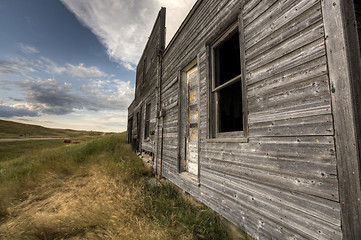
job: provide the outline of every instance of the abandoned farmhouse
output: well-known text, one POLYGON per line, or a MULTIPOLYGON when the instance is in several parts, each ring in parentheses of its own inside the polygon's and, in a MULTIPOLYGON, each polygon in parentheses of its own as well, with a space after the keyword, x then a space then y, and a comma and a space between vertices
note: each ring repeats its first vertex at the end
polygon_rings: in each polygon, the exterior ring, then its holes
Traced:
POLYGON ((360 147, 361 143, 361 61, 360 57, 361 21, 361 3, 356 0, 198 0, 169 44, 165 46, 165 8, 161 8, 137 68, 135 98, 128 110, 128 141, 136 151, 152 160, 156 173, 169 180, 257 239, 361 239, 360 147))

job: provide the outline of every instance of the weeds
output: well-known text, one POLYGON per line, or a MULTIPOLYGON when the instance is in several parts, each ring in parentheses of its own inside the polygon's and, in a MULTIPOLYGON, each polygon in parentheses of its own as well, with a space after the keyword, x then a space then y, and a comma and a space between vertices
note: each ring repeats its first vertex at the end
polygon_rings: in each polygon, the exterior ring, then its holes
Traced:
POLYGON ((125 143, 125 134, 120 134, 100 138, 85 144, 73 145, 42 151, 32 155, 25 156, 0 163, 0 210, 1 214, 0 239, 142 239, 225 239, 226 235, 222 229, 218 215, 208 209, 202 204, 194 205, 180 197, 172 185, 166 182, 152 187, 149 183, 150 172, 145 168, 140 160, 125 143))
POLYGON ((155 219, 163 226, 169 229, 173 228, 178 229, 186 228, 196 239, 227 239, 227 235, 223 228, 222 224, 218 215, 202 204, 195 205, 181 197, 175 189, 173 185, 167 182, 165 182, 158 186, 149 187, 146 195, 148 199, 145 201, 146 209, 149 209, 149 217, 155 219))
POLYGON ((44 141, 42 140, 14 142, 1 142, 0 145, 0 162, 6 161, 11 159, 20 157, 25 154, 33 153, 38 152, 45 149, 60 147, 60 146, 64 145, 63 140, 59 139, 57 140, 48 140, 44 141))

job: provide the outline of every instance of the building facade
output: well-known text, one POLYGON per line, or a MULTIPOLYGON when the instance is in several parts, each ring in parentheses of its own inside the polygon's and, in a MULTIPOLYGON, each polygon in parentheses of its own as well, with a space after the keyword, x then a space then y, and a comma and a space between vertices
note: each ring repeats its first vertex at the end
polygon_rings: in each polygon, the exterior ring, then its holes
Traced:
POLYGON ((360 165, 361 127, 361 105, 360 51, 361 3, 349 0, 198 0, 169 44, 165 47, 165 8, 161 9, 137 68, 136 89, 135 98, 128 110, 128 141, 136 151, 152 160, 154 170, 210 207, 257 239, 361 239, 360 165))

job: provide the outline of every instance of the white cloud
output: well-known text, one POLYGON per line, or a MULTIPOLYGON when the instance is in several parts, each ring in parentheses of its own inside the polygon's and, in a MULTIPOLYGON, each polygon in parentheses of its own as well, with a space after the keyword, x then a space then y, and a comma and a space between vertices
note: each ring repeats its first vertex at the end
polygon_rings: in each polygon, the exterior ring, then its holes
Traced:
POLYGON ((67 64, 67 70, 70 75, 74 77, 88 78, 92 77, 96 78, 97 77, 103 77, 107 76, 104 72, 100 71, 97 67, 85 67, 83 63, 81 63, 77 66, 71 65, 72 64, 67 64))
POLYGON ((66 67, 60 66, 53 61, 45 57, 40 57, 40 60, 43 66, 45 72, 50 73, 61 74, 63 73, 68 69, 64 68, 66 67))
POLYGON ((21 71, 22 73, 29 72, 35 72, 41 70, 50 74, 62 74, 66 73, 74 77, 86 78, 90 78, 105 77, 108 75, 95 66, 88 67, 83 63, 79 63, 78 65, 66 64, 65 66, 61 66, 56 63, 48 58, 41 56, 37 61, 31 60, 24 58, 14 58, 10 61, 6 60, 0 60, 0 72, 5 73, 18 73, 21 71))
POLYGON ((20 43, 19 42, 18 47, 23 53, 28 54, 32 54, 39 53, 39 52, 35 47, 23 44, 24 43, 20 43))
POLYGON ((127 120, 127 112, 125 111, 106 110, 95 113, 91 111, 83 110, 75 110, 74 112, 67 115, 59 116, 60 115, 54 116, 43 115, 35 118, 33 117, 14 117, 9 119, 19 122, 29 123, 43 126, 53 128, 75 129, 80 130, 88 130, 110 132, 121 132, 126 130, 127 120))
POLYGON ((88 85, 81 86, 81 90, 88 100, 90 104, 88 108, 90 110, 98 111, 104 109, 123 110, 127 109, 133 98, 135 89, 132 87, 130 82, 126 82, 119 80, 114 80, 110 82, 100 81, 93 81, 88 85))
POLYGON ((134 70, 142 53, 149 35, 161 6, 165 6, 167 10, 167 41, 172 37, 189 11, 197 0, 185 0, 181 1, 175 0, 106 0, 102 1, 96 0, 61 0, 66 7, 75 14, 77 18, 95 34, 106 48, 111 59, 118 61, 128 69, 134 70))
POLYGON ((33 72, 38 72, 39 63, 29 59, 20 57, 12 57, 11 59, 7 60, 1 60, 0 58, 0 73, 11 74, 19 73, 23 75, 27 73, 28 72, 35 73, 33 72))
MULTIPOLYGON (((35 80, 16 81, 11 83, 23 91, 26 97, 25 99, 26 109, 30 110, 33 112, 58 115, 64 115, 72 113, 77 110, 88 110, 98 112, 98 111, 111 110, 125 111, 131 102, 134 94, 134 89, 131 85, 131 83, 118 80, 109 81, 91 80, 88 85, 83 85, 78 91, 73 88, 72 84, 66 83, 60 83, 55 79, 48 79, 46 80, 35 80)), ((9 109, 4 107, 3 111, 7 110, 9 113, 9 109)))
POLYGON ((43 62, 43 68, 45 68, 45 71, 49 73, 62 74, 66 73, 72 76, 73 77, 86 78, 90 78, 105 77, 108 75, 107 74, 101 71, 98 67, 94 66, 88 67, 83 63, 79 63, 78 65, 66 64, 65 67, 57 64, 48 58, 42 57, 41 58, 43 62))
POLYGON ((33 117, 39 116, 38 112, 33 110, 29 108, 25 105, 18 105, 20 104, 9 106, 1 104, 0 105, 0 117, 6 118, 17 117, 22 117, 26 116, 33 117))
POLYGON ((125 62, 122 63, 123 67, 124 67, 129 70, 131 71, 135 71, 135 66, 129 63, 125 62))

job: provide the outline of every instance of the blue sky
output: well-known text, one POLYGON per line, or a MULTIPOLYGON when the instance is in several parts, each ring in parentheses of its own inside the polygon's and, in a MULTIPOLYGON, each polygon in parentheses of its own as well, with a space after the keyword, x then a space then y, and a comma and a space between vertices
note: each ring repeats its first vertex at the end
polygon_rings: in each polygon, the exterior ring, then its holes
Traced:
POLYGON ((134 98, 135 69, 151 30, 159 9, 164 5, 167 9, 167 32, 167 43, 169 41, 195 2, 195 0, 174 1, 164 0, 5 0, 0 0, 0 119, 10 120, 49 127, 118 132, 126 130, 127 108, 134 98))

